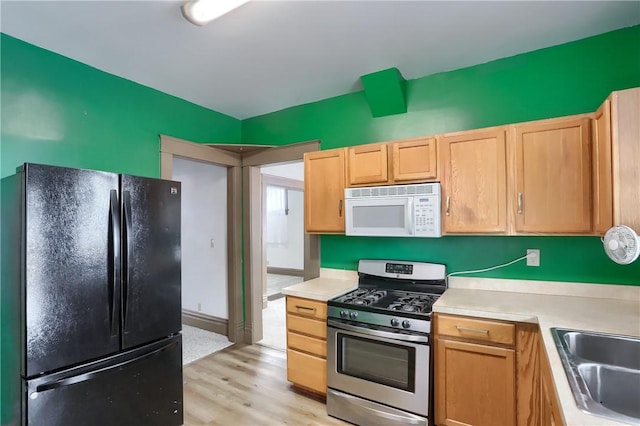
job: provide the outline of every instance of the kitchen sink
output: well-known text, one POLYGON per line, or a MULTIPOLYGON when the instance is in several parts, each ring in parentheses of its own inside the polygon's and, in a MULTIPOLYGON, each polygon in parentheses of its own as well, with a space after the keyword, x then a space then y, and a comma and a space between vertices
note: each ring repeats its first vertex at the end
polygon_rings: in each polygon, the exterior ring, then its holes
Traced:
POLYGON ((567 331, 563 333, 564 341, 569 352, 575 356, 593 362, 640 370, 640 340, 622 336, 610 335, 597 333, 574 331, 567 331))
POLYGON ((621 422, 633 424, 640 423, 640 357, 640 338, 587 331, 551 328, 551 332, 578 407, 588 413, 621 422))
POLYGON ((592 398, 603 406, 611 410, 633 418, 640 419, 640 370, 631 370, 618 368, 600 364, 581 364, 578 368, 579 373, 583 380, 592 398))

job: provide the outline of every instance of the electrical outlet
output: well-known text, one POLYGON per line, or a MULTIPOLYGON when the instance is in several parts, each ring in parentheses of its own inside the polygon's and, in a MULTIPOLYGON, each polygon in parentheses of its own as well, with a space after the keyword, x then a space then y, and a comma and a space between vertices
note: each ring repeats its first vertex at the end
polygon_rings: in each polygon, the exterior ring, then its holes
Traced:
POLYGON ((200 311, 201 311, 201 303, 198 303, 197 306, 197 310, 200 311))
POLYGON ((538 249, 527 249, 527 266, 540 266, 540 250, 538 249))

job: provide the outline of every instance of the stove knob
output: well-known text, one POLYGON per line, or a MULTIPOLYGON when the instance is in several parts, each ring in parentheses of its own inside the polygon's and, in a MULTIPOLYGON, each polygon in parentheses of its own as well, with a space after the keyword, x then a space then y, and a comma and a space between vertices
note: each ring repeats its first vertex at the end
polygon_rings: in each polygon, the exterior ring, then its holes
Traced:
POLYGON ((357 312, 351 312, 350 311, 349 316, 352 320, 355 320, 357 318, 358 314, 357 312))
POLYGON ((392 318, 391 321, 391 325, 395 327, 399 326, 399 320, 395 318, 392 318))
POLYGON ((406 329, 410 328, 411 326, 411 322, 407 320, 404 320, 402 323, 402 327, 406 329))
POLYGON ((342 318, 346 318, 348 317, 348 313, 346 311, 342 310, 340 312, 340 317, 342 318))

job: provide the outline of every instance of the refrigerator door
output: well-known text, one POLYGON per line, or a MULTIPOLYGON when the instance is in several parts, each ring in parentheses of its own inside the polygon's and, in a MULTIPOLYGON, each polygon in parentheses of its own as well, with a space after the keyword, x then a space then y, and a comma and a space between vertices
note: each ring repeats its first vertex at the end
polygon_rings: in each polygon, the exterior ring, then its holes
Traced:
POLYGON ((95 426, 134 425, 139 426, 152 425, 165 426, 182 425, 183 418, 181 334, 173 337, 96 362, 48 376, 42 377, 25 382, 26 417, 29 426, 44 425, 48 426, 87 425, 95 426))
POLYGON ((29 164, 23 166, 24 192, 24 294, 24 337, 26 350, 22 375, 27 377, 56 370, 114 353, 120 349, 119 310, 120 285, 119 266, 120 245, 118 199, 118 174, 29 164))
POLYGON ((181 236, 180 232, 181 214, 181 188, 179 182, 123 175, 121 179, 123 232, 122 299, 123 348, 130 348, 159 339, 181 330, 181 236))

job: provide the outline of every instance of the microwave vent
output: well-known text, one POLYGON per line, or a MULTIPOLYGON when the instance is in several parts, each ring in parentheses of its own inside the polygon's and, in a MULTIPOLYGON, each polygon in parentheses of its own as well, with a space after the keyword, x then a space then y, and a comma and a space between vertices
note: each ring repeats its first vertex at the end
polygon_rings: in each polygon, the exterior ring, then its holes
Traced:
POLYGON ((389 186, 370 187, 354 188, 349 188, 345 190, 347 198, 375 197, 396 196, 404 196, 425 195, 438 194, 438 183, 434 183, 430 184, 399 185, 389 186))

